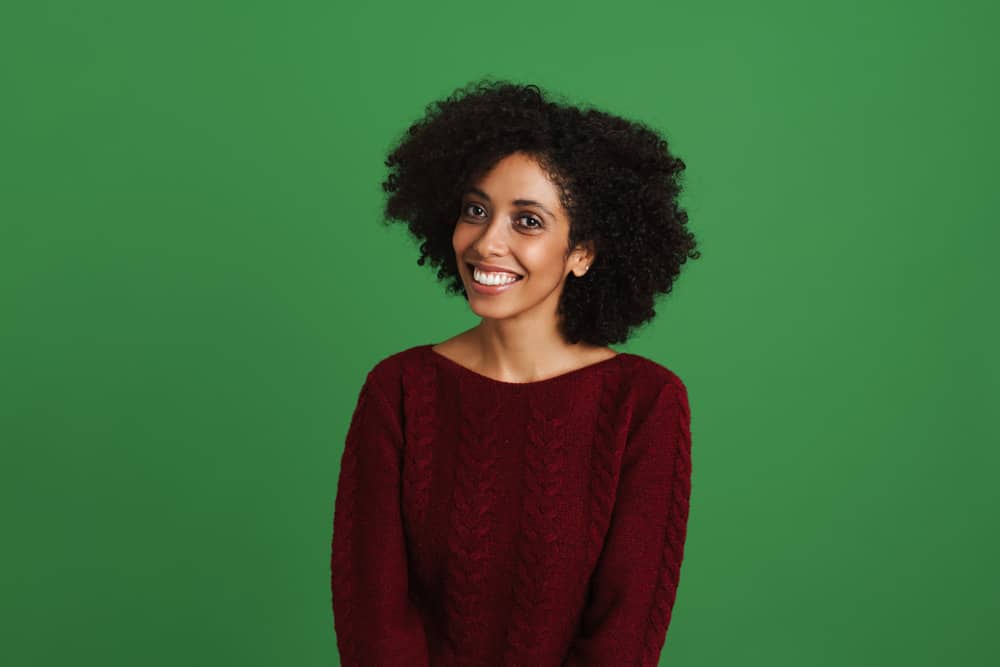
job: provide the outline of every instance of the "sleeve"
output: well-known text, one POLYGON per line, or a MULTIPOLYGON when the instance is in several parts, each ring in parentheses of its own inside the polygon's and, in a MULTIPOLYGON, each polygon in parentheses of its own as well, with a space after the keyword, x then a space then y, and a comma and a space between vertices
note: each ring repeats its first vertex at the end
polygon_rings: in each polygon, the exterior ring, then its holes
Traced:
POLYGON ((616 497, 604 547, 593 572, 586 607, 562 667, 609 667, 616 665, 656 667, 664 644, 678 585, 686 533, 690 493, 691 461, 690 415, 686 388, 676 377, 662 388, 647 415, 630 430, 621 466, 616 497))
POLYGON ((393 412, 370 372, 361 390, 350 424, 342 457, 334 513, 331 562, 332 607, 338 648, 343 667, 428 667, 428 649, 422 618, 408 596, 408 571, 400 502, 402 436, 401 419, 393 412))

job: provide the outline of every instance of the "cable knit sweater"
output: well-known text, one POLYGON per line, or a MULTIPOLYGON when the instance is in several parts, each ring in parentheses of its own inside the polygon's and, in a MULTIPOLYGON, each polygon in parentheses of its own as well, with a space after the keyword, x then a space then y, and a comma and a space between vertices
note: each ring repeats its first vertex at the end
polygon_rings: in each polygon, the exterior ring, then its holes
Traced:
POLYGON ((625 353, 540 381, 513 384, 484 376, 435 351, 428 343, 382 358, 366 376, 347 433, 334 509, 331 568, 332 608, 341 664, 347 667, 450 667, 454 666, 605 667, 656 665, 665 639, 678 586, 689 508, 691 465, 690 413, 685 385, 672 371, 642 356, 625 353))

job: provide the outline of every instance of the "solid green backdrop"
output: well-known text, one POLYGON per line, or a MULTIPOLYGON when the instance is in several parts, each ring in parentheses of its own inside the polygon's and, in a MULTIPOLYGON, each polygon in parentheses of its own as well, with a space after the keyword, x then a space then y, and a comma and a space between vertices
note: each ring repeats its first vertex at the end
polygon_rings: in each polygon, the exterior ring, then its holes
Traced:
POLYGON ((384 152, 427 103, 482 75, 527 82, 657 127, 688 165, 684 201, 704 256, 688 266, 652 324, 619 349, 645 355, 674 370, 688 386, 692 410, 693 490, 686 560, 661 664, 688 666, 982 665, 997 655, 998 600, 996 270, 997 10, 987 2, 829 2, 467 3, 192 2, 6 2, 0 10, 0 486, 4 510, 0 660, 7 665, 337 665, 329 587, 329 539, 343 437, 364 375, 384 355, 453 335, 477 322, 462 299, 446 296, 403 229, 379 225, 384 152))

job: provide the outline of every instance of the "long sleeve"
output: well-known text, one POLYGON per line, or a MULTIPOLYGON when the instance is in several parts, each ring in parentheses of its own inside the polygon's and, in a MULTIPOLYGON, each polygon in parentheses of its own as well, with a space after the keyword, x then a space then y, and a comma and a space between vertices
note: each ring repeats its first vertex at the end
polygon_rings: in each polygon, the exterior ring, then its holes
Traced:
POLYGON ((657 665, 664 644, 678 585, 687 526, 690 493, 691 459, 690 414, 686 389, 679 379, 672 377, 660 390, 649 412, 631 429, 624 451, 615 503, 603 549, 591 578, 587 605, 582 614, 579 632, 570 647, 562 667, 644 667, 657 665))
POLYGON ((427 667, 429 663, 427 639, 419 611, 410 600, 406 549, 400 504, 402 433, 400 416, 393 409, 370 372, 361 390, 350 424, 342 457, 334 513, 331 564, 332 609, 341 663, 344 667, 427 667))

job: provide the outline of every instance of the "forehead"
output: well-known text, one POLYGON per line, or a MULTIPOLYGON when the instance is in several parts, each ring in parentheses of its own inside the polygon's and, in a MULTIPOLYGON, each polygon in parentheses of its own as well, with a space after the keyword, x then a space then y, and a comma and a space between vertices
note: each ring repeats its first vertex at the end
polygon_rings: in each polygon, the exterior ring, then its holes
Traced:
POLYGON ((495 202, 509 203, 515 200, 535 200, 555 213, 562 214, 558 191, 545 172, 535 159, 523 153, 514 153, 503 158, 484 174, 474 181, 474 186, 483 191, 495 202))

